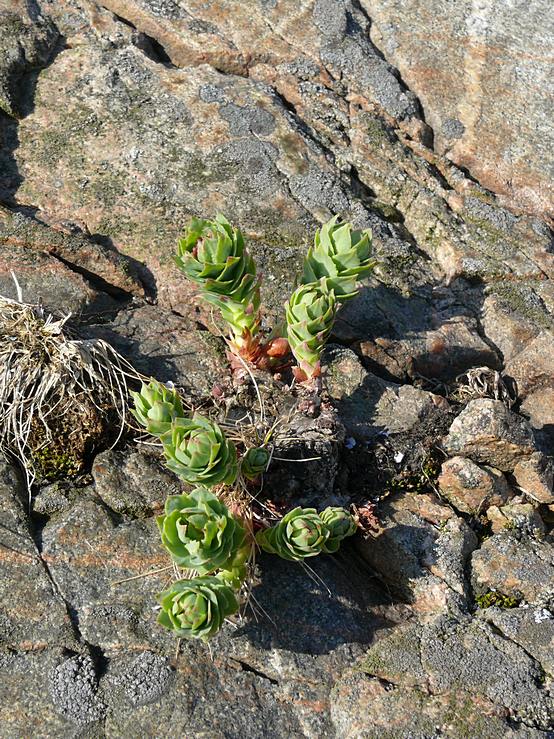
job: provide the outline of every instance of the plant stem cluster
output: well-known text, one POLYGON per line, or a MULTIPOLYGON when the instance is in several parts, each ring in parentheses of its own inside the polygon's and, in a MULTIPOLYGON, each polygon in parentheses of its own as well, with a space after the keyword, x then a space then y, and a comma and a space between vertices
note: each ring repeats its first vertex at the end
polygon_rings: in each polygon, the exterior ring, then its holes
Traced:
POLYGON ((298 381, 308 382, 320 375, 320 356, 333 326, 337 311, 341 303, 357 295, 357 281, 373 269, 371 231, 354 231, 349 223, 339 223, 337 215, 316 231, 313 245, 306 255, 298 286, 285 304, 286 338, 273 335, 265 342, 260 341, 260 287, 261 279, 257 274, 255 262, 246 250, 242 233, 231 225, 221 214, 213 221, 193 218, 179 243, 175 262, 184 275, 200 287, 200 295, 208 303, 218 308, 229 329, 229 344, 231 352, 261 368, 270 369, 281 367, 290 349, 297 363, 294 373, 298 381))
POLYGON ((147 385, 143 384, 140 392, 132 393, 135 407, 132 414, 146 430, 160 440, 168 467, 186 482, 196 486, 191 492, 167 497, 164 514, 157 518, 162 543, 176 566, 194 574, 178 580, 158 597, 161 607, 159 622, 180 637, 207 639, 216 634, 225 619, 239 611, 241 589, 247 578, 249 564, 256 546, 288 560, 297 561, 323 553, 337 552, 342 539, 355 533, 357 525, 353 517, 343 508, 328 507, 319 514, 312 508, 296 508, 288 513, 274 526, 261 530, 255 535, 244 519, 232 513, 210 488, 234 484, 240 475, 251 480, 266 470, 270 455, 264 447, 247 449, 239 461, 236 449, 215 422, 196 414, 189 418, 176 391, 153 380, 147 385))

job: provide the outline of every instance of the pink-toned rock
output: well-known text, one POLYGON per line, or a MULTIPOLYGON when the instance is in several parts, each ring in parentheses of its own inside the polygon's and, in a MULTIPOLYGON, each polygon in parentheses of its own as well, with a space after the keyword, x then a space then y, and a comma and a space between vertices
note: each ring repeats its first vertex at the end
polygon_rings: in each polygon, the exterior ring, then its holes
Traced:
POLYGON ((490 506, 500 506, 509 499, 511 492, 507 482, 502 472, 488 466, 480 467, 470 460, 462 457, 455 457, 443 463, 438 481, 441 493, 457 510, 471 514, 477 514, 485 510, 490 506))
POLYGON ((520 352, 506 364, 505 372, 517 381, 521 397, 525 397, 533 391, 543 387, 554 387, 554 332, 544 330, 530 342, 526 344, 524 349, 520 352))
POLYGON ((554 491, 553 487, 554 477, 554 467, 552 459, 539 452, 537 452, 528 459, 519 462, 514 469, 513 473, 518 485, 525 494, 533 500, 539 503, 549 504, 554 503, 554 491))
POLYGON ((459 456, 466 456, 478 463, 490 465, 504 471, 511 471, 520 459, 529 457, 535 450, 533 434, 526 420, 510 410, 500 401, 483 398, 471 401, 455 419, 444 442, 446 450, 451 454, 459 456))
POLYGON ((491 523, 491 528, 494 533, 498 533, 504 530, 509 530, 516 529, 532 536, 540 536, 544 534, 546 530, 544 523, 535 506, 529 503, 513 503, 502 507, 494 506, 490 506, 486 513, 488 519, 491 523))
POLYGON ((552 81, 550 58, 552 35, 548 3, 537 2, 523 12, 519 5, 496 0, 485 3, 451 3, 445 0, 423 3, 413 0, 399 4, 396 0, 361 0, 372 20, 371 37, 388 60, 396 66, 411 89, 416 92, 425 111, 425 119, 433 127, 435 149, 474 173, 485 186, 519 202, 523 206, 538 213, 554 211, 554 192, 549 172, 552 165, 552 137, 543 124, 548 119, 552 81))
POLYGON ((486 539, 478 550, 474 552, 471 558, 472 578, 476 593, 485 592, 490 589, 495 589, 503 594, 524 599, 529 603, 538 602, 551 597, 554 593, 554 547, 546 541, 539 542, 529 537, 517 538, 509 532, 503 532, 486 539))

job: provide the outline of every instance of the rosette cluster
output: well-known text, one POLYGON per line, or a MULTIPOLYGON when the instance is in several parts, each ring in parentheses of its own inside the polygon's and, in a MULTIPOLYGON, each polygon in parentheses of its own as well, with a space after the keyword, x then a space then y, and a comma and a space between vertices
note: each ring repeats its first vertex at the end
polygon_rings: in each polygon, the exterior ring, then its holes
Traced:
POLYGON ((164 515, 158 517, 157 521, 163 544, 176 564, 181 567, 195 570, 201 575, 210 574, 217 570, 231 570, 241 567, 248 558, 250 548, 247 541, 247 532, 241 524, 218 498, 205 488, 199 487, 188 494, 169 496, 166 501, 164 515))
POLYGON ((236 480, 238 472, 237 454, 234 446, 225 436, 218 424, 198 414, 194 414, 192 418, 181 417, 174 420, 169 430, 159 437, 162 443, 167 467, 184 480, 192 484, 200 484, 210 487, 220 483, 231 484, 236 480))
POLYGON ((338 305, 333 290, 329 290, 326 280, 322 277, 321 281, 299 286, 292 294, 285 306, 288 339, 291 350, 305 379, 319 376, 320 371, 320 359, 321 353, 333 326, 338 305))
POLYGON ((161 593, 158 597, 161 607, 161 611, 158 620, 160 624, 175 632, 176 636, 188 638, 199 638, 205 641, 219 631, 225 618, 236 613, 240 607, 235 593, 220 575, 191 578, 175 581, 169 589, 161 593))
POLYGON ((325 278, 329 290, 333 291, 338 301, 342 302, 357 295, 357 281, 364 275, 370 272, 376 263, 371 260, 372 252, 372 235, 370 229, 354 230, 350 223, 339 223, 337 215, 317 230, 314 239, 314 244, 309 250, 304 262, 302 284, 308 284, 325 278))
POLYGON ((345 509, 332 507, 327 508, 319 514, 314 508, 305 508, 297 507, 286 514, 275 526, 260 531, 256 536, 256 542, 265 551, 279 556, 284 559, 298 561, 324 553, 333 553, 337 551, 343 539, 354 534, 357 527, 356 521, 345 509))
POLYGON ((192 219, 178 244, 177 253, 174 258, 177 267, 192 281, 200 286, 203 299, 220 310, 222 316, 231 330, 231 341, 239 350, 250 345, 259 328, 259 317, 260 299, 259 282, 254 261, 246 250, 242 233, 238 228, 234 228, 222 215, 218 215, 214 220, 192 219))
POLYGON ((254 480, 266 470, 270 459, 270 455, 267 449, 263 447, 255 447, 247 450, 240 461, 240 470, 243 476, 250 480, 254 480))
POLYGON ((172 422, 177 418, 185 416, 185 412, 180 398, 176 390, 165 385, 155 380, 151 380, 149 384, 142 384, 140 392, 131 392, 135 407, 131 412, 138 422, 151 434, 155 436, 160 436, 170 430, 172 422))
POLYGON ((309 250, 304 262, 301 284, 293 293, 285 307, 286 311, 287 334, 291 350, 298 364, 297 378, 307 381, 320 375, 320 359, 323 348, 332 329, 339 304, 357 295, 357 281, 374 267, 374 263, 371 259, 372 243, 370 230, 353 230, 349 223, 339 223, 337 215, 316 231, 313 245, 309 250))

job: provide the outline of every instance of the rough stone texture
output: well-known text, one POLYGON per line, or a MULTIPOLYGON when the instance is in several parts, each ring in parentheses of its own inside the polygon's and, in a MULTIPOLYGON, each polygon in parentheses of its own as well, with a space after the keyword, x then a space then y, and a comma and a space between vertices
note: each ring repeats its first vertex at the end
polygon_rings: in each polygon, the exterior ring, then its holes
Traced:
POLYGON ((142 305, 132 309, 121 311, 110 324, 98 324, 86 327, 87 336, 105 339, 133 363, 137 370, 148 376, 153 376, 164 382, 170 380, 182 388, 187 396, 205 396, 210 394, 215 383, 228 378, 229 370, 224 358, 224 342, 213 336, 209 331, 200 329, 193 309, 186 311, 184 315, 154 305, 142 305))
POLYGON ((531 499, 540 503, 554 503, 554 491, 553 487, 554 473, 553 460, 540 453, 535 453, 527 460, 523 460, 517 464, 514 470, 514 476, 518 485, 525 494, 531 499))
MULTIPOLYGON (((189 216, 223 213, 242 227, 263 274, 264 330, 275 326, 315 225, 337 212, 372 231, 379 264, 356 298, 342 308, 333 331, 337 346, 327 354, 329 394, 311 416, 295 406, 295 394, 281 386, 283 423, 275 430, 276 456, 309 462, 274 461, 262 492, 280 502, 374 503, 381 531, 360 545, 371 572, 349 544, 335 557, 310 562, 314 572, 262 557, 254 607, 236 627, 227 624, 209 652, 203 644, 185 643, 177 657, 175 639, 155 625, 154 595, 168 583, 167 560, 161 550, 153 517, 167 479, 134 455, 109 454, 97 461, 95 480, 43 488, 34 498, 30 516, 19 484, 10 472, 1 493, 0 725, 9 738, 25 735, 39 716, 46 736, 114 736, 164 735, 252 737, 390 736, 545 736, 548 682, 538 665, 549 663, 541 634, 499 624, 503 637, 480 622, 468 584, 471 577, 477 590, 505 585, 515 560, 513 588, 545 600, 548 510, 519 502, 498 509, 509 530, 486 540, 476 554, 475 518, 462 519, 430 492, 434 480, 427 475, 423 494, 406 485, 385 486, 376 451, 399 472, 419 473, 460 407, 443 399, 459 374, 477 365, 503 370, 518 381, 522 407, 545 451, 552 450, 552 353, 554 257, 547 225, 518 208, 539 209, 520 192, 537 184, 529 169, 544 155, 529 124, 517 138, 526 166, 497 154, 512 144, 504 133, 478 139, 487 147, 467 173, 448 160, 478 134, 448 109, 452 98, 430 104, 415 84, 389 64, 395 52, 387 47, 410 16, 411 0, 387 31, 381 21, 389 0, 370 11, 348 0, 268 1, 79 0, 0 2, 0 292, 14 297, 13 267, 29 300, 41 296, 49 309, 77 312, 86 323, 81 332, 109 340, 145 373, 178 383, 197 408, 216 384, 233 390, 220 403, 235 418, 254 406, 231 384, 218 317, 201 304, 170 258, 180 229, 189 216), (350 671, 385 625, 398 634, 397 675, 350 671), (515 199, 508 199, 503 178, 511 167, 515 199), (480 175, 502 200, 475 181, 480 175), (493 157, 499 179, 489 177, 493 157)), ((507 469, 536 451, 520 417, 496 410, 490 417, 495 437, 466 453, 476 462, 507 469)), ((472 106, 481 127, 489 125, 494 98, 535 96, 525 80, 495 87, 490 106, 472 106)), ((412 38, 427 34, 428 5, 409 26, 412 38)), ((533 12, 513 6, 523 45, 533 12)), ((438 28, 469 11, 462 5, 432 17, 438 28)), ((487 63, 483 68, 493 80, 514 66, 487 63)), ((267 403, 274 391, 257 378, 267 403)), ((515 108, 510 120, 521 127, 521 114, 515 108)), ((466 52, 456 37, 450 47, 466 52)))
POLYGON ((468 603, 468 590, 464 568, 466 560, 477 545, 477 537, 464 521, 456 516, 449 507, 441 505, 439 500, 433 496, 420 494, 403 496, 386 501, 380 510, 380 524, 382 528, 376 537, 358 541, 358 550, 371 567, 383 578, 389 588, 411 604, 415 612, 429 618, 450 610, 455 612, 466 610, 468 603))
POLYGON ((502 609, 495 606, 481 611, 480 616, 495 626, 509 639, 517 643, 529 654, 542 664, 544 668, 550 675, 554 674, 554 614, 546 607, 534 607, 510 609, 502 609))
POLYGON ((34 69, 45 65, 53 52, 59 35, 55 26, 35 5, 18 0, 3 0, 0 6, 0 109, 8 115, 18 118, 29 112, 28 107, 29 101, 21 83, 24 76, 34 69))
POLYGON ((490 506, 500 506, 509 499, 511 492, 506 480, 502 473, 490 467, 480 467, 468 459, 461 457, 455 457, 443 463, 438 481, 441 493, 459 511, 472 514, 483 512, 490 506))
POLYGON ((447 432, 454 412, 445 398, 409 385, 399 385, 386 381, 364 369, 353 351, 343 347, 331 346, 324 351, 324 388, 344 425, 348 438, 372 446, 385 438, 394 447, 396 458, 404 468, 416 470, 426 463, 439 438, 447 432))
POLYGON ((362 0, 362 5, 373 20, 371 36, 386 58, 398 68, 409 87, 417 94, 425 113, 425 119, 434 130, 434 148, 458 164, 474 172, 483 184, 528 208, 540 212, 554 208, 551 174, 553 165, 551 133, 548 128, 548 101, 553 92, 548 56, 554 31, 546 4, 538 3, 523 14, 521 5, 494 0, 489 2, 454 4, 441 0, 429 4, 416 0, 400 3, 396 0, 362 0))
POLYGON ((546 528, 542 518, 538 511, 532 504, 526 503, 514 503, 500 507, 491 506, 487 509, 486 514, 487 518, 491 523, 491 527, 494 534, 504 530, 516 530, 528 536, 542 538, 546 532, 546 528))
POLYGON ((332 408, 324 411, 314 420, 300 413, 294 414, 276 430, 274 454, 275 461, 264 477, 264 484, 270 497, 278 501, 289 501, 293 499, 301 505, 318 507, 329 505, 338 505, 344 502, 337 499, 334 494, 334 487, 339 465, 339 455, 345 438, 343 425, 332 408))
POLYGON ((161 513, 167 496, 179 494, 182 490, 182 486, 176 476, 165 468, 161 459, 141 451, 121 450, 123 451, 106 451, 96 456, 92 469, 96 492, 107 506, 117 513, 124 513, 134 517, 144 518, 156 513, 161 513))
POLYGON ((436 736, 437 731, 453 737, 476 736, 491 738, 522 735, 536 737, 544 735, 531 727, 548 728, 552 701, 540 687, 541 674, 535 662, 520 646, 501 638, 483 623, 462 621, 444 618, 433 624, 421 626, 413 622, 381 633, 364 657, 358 662, 357 671, 345 675, 335 688, 332 712, 338 735, 352 737, 436 736))
POLYGON ((554 547, 546 541, 541 542, 525 537, 517 537, 508 532, 504 532, 495 535, 484 541, 480 548, 472 554, 471 563, 473 585, 478 592, 483 592, 489 589, 496 589, 506 595, 524 599, 530 603, 539 603, 546 601, 554 595, 554 547))
POLYGON ((145 651, 123 664, 117 663, 118 673, 109 675, 109 685, 118 688, 123 688, 126 699, 135 707, 155 702, 161 698, 170 688, 174 680, 174 673, 167 658, 145 651))
POLYGON ((79 655, 66 660, 51 671, 49 678, 52 701, 61 715, 76 724, 88 724, 99 720, 105 716, 106 706, 98 695, 98 681, 96 671, 91 657, 79 655))
POLYGON ((24 485, 15 471, 0 458, 0 555, 2 566, 2 576, 0 580, 0 648, 30 651, 43 649, 50 645, 63 646, 73 641, 71 626, 64 602, 51 579, 34 541, 25 510, 26 496, 24 485))
POLYGON ((531 429, 525 419, 508 410, 502 402, 488 399, 478 399, 470 402, 453 422, 445 442, 445 448, 449 453, 468 457, 476 462, 490 465, 504 471, 511 471, 521 459, 529 457, 534 451, 534 439, 531 429))

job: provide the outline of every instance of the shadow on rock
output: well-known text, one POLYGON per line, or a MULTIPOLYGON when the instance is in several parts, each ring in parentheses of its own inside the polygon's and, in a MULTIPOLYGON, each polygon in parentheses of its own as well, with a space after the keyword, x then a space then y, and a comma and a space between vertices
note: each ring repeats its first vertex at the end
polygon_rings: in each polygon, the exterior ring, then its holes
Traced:
POLYGON ((480 321, 484 300, 484 285, 471 283, 460 278, 448 285, 437 283, 417 287, 407 296, 394 287, 377 283, 363 288, 358 297, 345 305, 338 315, 335 334, 341 343, 349 344, 360 354, 367 369, 389 381, 405 382, 418 375, 448 383, 461 373, 472 367, 485 365, 498 370, 501 365, 500 356, 493 344, 482 338, 480 321))
POLYGON ((265 555, 261 559, 262 584, 253 590, 252 607, 258 619, 250 615, 247 625, 237 631, 236 636, 246 636, 253 645, 265 649, 284 649, 292 652, 316 655, 327 654, 344 644, 371 644, 375 631, 389 624, 383 613, 383 606, 392 605, 391 600, 364 566, 357 564, 355 552, 347 545, 339 555, 313 558, 306 565, 289 562, 265 555))

